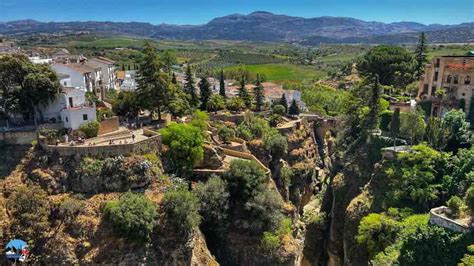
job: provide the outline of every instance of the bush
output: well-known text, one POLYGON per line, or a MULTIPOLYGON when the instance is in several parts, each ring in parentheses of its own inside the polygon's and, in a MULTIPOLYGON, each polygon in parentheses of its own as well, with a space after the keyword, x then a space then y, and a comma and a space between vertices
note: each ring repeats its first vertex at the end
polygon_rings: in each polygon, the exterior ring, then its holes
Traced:
POLYGON ((277 160, 281 158, 286 155, 288 146, 287 139, 287 138, 279 134, 275 134, 277 135, 272 135, 266 138, 265 139, 265 146, 267 150, 268 151, 269 151, 271 155, 273 160, 277 160))
POLYGON ((250 227, 251 232, 258 234, 262 233, 264 231, 275 231, 283 216, 281 212, 283 204, 283 201, 279 193, 274 190, 264 190, 264 191, 256 195, 248 201, 245 205, 245 207, 248 212, 248 220, 250 227))
POLYGON ((465 200, 466 205, 473 216, 474 216, 474 185, 468 189, 466 193, 465 200))
POLYGON ((452 212, 453 217, 459 217, 463 208, 464 203, 463 202, 461 198, 457 196, 452 196, 447 202, 447 206, 449 207, 452 212))
POLYGON ((272 106, 272 113, 275 114, 282 116, 284 116, 286 114, 286 110, 284 106, 279 104, 272 106))
POLYGON ((359 226, 358 231, 356 238, 357 243, 366 247, 369 253, 370 257, 374 257, 378 253, 382 251, 387 247, 395 242, 397 234, 400 228, 397 222, 382 214, 375 213, 371 213, 362 219, 359 226))
POLYGON ((78 215, 82 213, 84 208, 84 204, 81 200, 74 198, 68 198, 61 203, 59 207, 59 212, 62 219, 67 223, 69 223, 73 221, 78 215))
POLYGON ((162 209, 165 215, 167 226, 170 229, 176 234, 181 237, 189 235, 195 228, 199 226, 201 219, 201 217, 198 212, 199 208, 199 203, 198 199, 194 194, 182 187, 178 188, 178 189, 167 192, 164 197, 162 203, 162 209))
POLYGON ((229 193, 227 189, 227 183, 218 176, 211 176, 206 183, 198 183, 194 191, 200 203, 199 211, 203 218, 204 222, 210 225, 222 225, 227 217, 227 213, 229 206, 229 193))
POLYGON ((266 175, 262 168, 254 161, 238 160, 233 160, 230 164, 229 170, 225 174, 225 178, 229 185, 230 193, 231 197, 234 201, 238 201, 245 202, 254 196, 260 194, 265 188, 264 186, 266 178, 266 175))
POLYGON ((170 156, 171 162, 177 172, 190 171, 193 167, 193 166, 203 158, 204 154, 203 146, 204 140, 201 129, 197 127, 187 124, 183 124, 171 123, 168 127, 161 130, 160 132, 162 136, 162 142, 169 147, 168 155, 170 156))
POLYGON ((264 232, 263 235, 261 243, 262 247, 265 251, 273 254, 279 248, 280 244, 280 240, 279 236, 271 232, 264 232))
POLYGON ((220 127, 218 131, 218 135, 220 139, 221 140, 225 143, 229 143, 230 140, 235 137, 235 131, 231 128, 228 127, 224 125, 225 126, 220 127))
POLYGON ((79 129, 85 134, 86 138, 92 138, 97 136, 99 131, 100 125, 101 124, 97 121, 90 121, 86 123, 82 125, 81 125, 79 129))
POLYGON ((155 224, 156 210, 154 203, 149 200, 143 195, 128 192, 121 196, 119 200, 107 202, 104 208, 104 212, 107 218, 113 224, 114 232, 119 235, 135 241, 147 241, 152 231, 155 224))

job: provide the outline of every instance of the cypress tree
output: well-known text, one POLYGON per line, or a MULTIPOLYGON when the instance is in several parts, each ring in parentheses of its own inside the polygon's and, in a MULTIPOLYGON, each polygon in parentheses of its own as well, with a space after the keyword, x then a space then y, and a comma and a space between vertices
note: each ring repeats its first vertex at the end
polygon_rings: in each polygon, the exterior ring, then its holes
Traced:
POLYGON ((177 84, 177 81, 175 73, 173 71, 172 76, 172 82, 173 84, 177 84))
POLYGON ((420 36, 418 44, 415 51, 415 58, 416 62, 415 67, 415 78, 418 80, 424 72, 425 64, 427 61, 426 56, 427 58, 427 42, 426 37, 424 32, 422 32, 420 36))
POLYGON ((225 83, 225 79, 223 70, 221 70, 220 75, 220 84, 219 93, 222 97, 226 98, 225 83))
POLYGON ((396 108, 392 116, 391 121, 389 126, 390 132, 390 134, 393 140, 394 146, 395 148, 396 144, 396 139, 400 132, 400 124, 401 126, 400 117, 400 109, 398 108, 396 108))
POLYGON ((185 79, 184 90, 190 97, 190 102, 191 106, 195 107, 198 106, 199 102, 198 96, 196 92, 196 88, 194 86, 194 79, 192 74, 190 65, 188 63, 185 75, 185 79))
POLYGON ((246 85, 245 78, 243 75, 240 82, 239 92, 238 90, 238 95, 244 102, 246 106, 246 108, 249 108, 251 105, 251 103, 249 95, 247 90, 245 86, 246 85))
POLYGON ((200 90, 201 109, 202 110, 207 110, 207 106, 212 93, 211 89, 210 88, 210 84, 206 78, 204 76, 200 81, 198 85, 200 90))
POLYGON ((292 115, 299 115, 300 111, 295 99, 293 99, 291 104, 289 108, 289 114, 292 115))
POLYGON ((285 107, 285 112, 288 112, 288 104, 285 93, 283 93, 279 102, 279 104, 285 107))
POLYGON ((256 108, 257 111, 261 111, 262 108, 264 104, 264 97, 265 99, 264 92, 264 88, 260 81, 260 78, 258 74, 257 76, 257 80, 256 85, 254 88, 254 93, 256 108))

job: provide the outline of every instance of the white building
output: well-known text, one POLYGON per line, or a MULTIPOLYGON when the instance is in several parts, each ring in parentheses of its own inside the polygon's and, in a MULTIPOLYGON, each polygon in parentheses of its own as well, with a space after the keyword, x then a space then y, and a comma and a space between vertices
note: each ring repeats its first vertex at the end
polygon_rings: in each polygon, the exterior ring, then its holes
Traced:
POLYGON ((42 58, 39 56, 32 56, 27 58, 34 64, 48 64, 48 65, 52 63, 53 60, 50 58, 42 58))
POLYGON ((85 91, 78 89, 65 87, 67 88, 62 88, 62 92, 57 96, 55 100, 45 106, 38 107, 44 121, 51 122, 62 122, 65 128, 78 129, 83 124, 87 122, 96 120, 96 108, 93 104, 89 104, 86 100, 85 91))
MULTIPOLYGON (((102 92, 101 88, 102 84, 102 69, 99 67, 95 67, 90 65, 85 62, 80 63, 62 64, 54 64, 51 66, 54 71, 60 75, 68 75, 70 80, 70 86, 84 91, 90 92, 94 92, 100 98, 102 98, 102 92)), ((64 80, 60 80, 63 84, 64 80)))
POLYGON ((106 89, 116 89, 116 85, 117 79, 115 71, 115 62, 109 59, 103 57, 99 57, 90 60, 86 62, 87 65, 100 67, 102 71, 102 75, 101 79, 106 89))

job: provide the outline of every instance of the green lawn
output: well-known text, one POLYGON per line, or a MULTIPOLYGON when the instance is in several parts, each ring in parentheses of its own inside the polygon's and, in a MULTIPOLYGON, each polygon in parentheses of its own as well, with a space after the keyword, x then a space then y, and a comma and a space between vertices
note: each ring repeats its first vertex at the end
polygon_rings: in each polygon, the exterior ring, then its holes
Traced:
POLYGON ((428 53, 428 60, 430 60, 434 57, 438 56, 455 55, 464 55, 468 52, 474 50, 474 46, 472 45, 466 46, 462 46, 458 45, 454 46, 451 45, 446 47, 440 48, 435 49, 437 50, 430 50, 428 53))
POLYGON ((307 79, 311 79, 315 78, 318 79, 322 78, 327 75, 325 72, 313 69, 309 67, 293 65, 291 64, 264 64, 262 65, 252 65, 236 66, 225 68, 225 70, 233 70, 243 68, 248 71, 254 74, 260 74, 265 76, 267 81, 282 82, 300 82, 307 79))

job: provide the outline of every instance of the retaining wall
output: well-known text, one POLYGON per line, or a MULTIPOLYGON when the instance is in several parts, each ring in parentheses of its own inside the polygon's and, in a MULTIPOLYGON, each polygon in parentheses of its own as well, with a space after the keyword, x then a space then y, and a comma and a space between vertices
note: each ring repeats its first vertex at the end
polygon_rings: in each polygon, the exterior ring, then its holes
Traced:
POLYGON ((468 226, 459 223, 454 220, 451 219, 440 214, 444 213, 447 214, 451 212, 449 208, 445 206, 441 206, 430 210, 430 218, 429 220, 430 224, 434 224, 448 229, 456 232, 467 233, 472 229, 468 226))
POLYGON ((117 116, 115 116, 113 117, 104 119, 100 122, 100 126, 99 130, 98 135, 100 135, 116 131, 119 129, 119 120, 117 116))
POLYGON ((8 144, 17 145, 24 145, 31 144, 32 140, 36 140, 36 132, 34 131, 14 131, 16 132, 10 131, 6 131, 4 132, 0 132, 0 141, 4 141, 8 143, 8 144))

